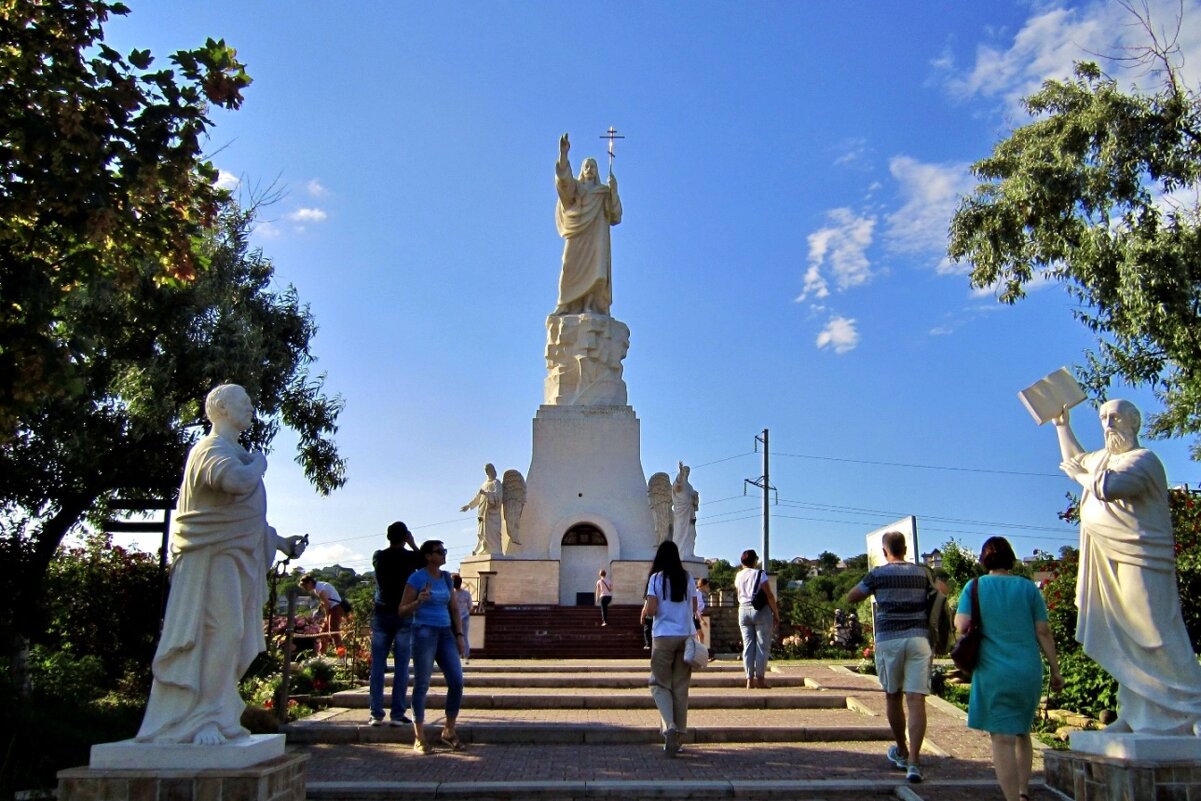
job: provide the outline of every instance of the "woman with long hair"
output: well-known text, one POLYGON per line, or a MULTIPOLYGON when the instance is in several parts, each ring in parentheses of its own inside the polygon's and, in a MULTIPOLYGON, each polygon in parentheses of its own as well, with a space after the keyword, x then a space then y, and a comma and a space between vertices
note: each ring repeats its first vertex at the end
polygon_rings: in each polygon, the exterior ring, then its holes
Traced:
POLYGON ((687 728, 688 694, 692 668, 684 659, 686 641, 695 634, 693 619, 696 614, 696 589, 691 577, 682 565, 677 544, 666 540, 659 546, 649 572, 642 618, 653 615, 651 663, 651 693, 661 718, 661 731, 664 737, 664 754, 673 758, 681 749, 680 738, 687 728))
POLYGON ((968 727, 989 732, 994 768, 1006 801, 1027 801, 1033 756, 1030 732, 1043 687, 1043 671, 1040 650, 1049 663, 1051 691, 1061 690, 1064 682, 1058 667, 1055 645, 1042 595, 1030 579, 1010 573, 1017 560, 1011 545, 1003 537, 991 537, 982 545, 980 561, 987 574, 969 581, 962 591, 955 619, 956 628, 962 636, 971 628, 973 591, 977 594, 983 635, 977 665, 973 673, 969 700, 968 727))
POLYGON ((411 699, 414 731, 414 750, 422 754, 431 754, 431 748, 424 738, 424 720, 426 697, 430 686, 433 666, 436 661, 442 672, 447 686, 444 726, 440 738, 441 742, 456 751, 464 749, 455 728, 463 693, 463 675, 461 659, 465 651, 465 640, 450 574, 441 568, 446 563, 446 549, 442 541, 430 540, 422 543, 419 550, 426 559, 426 568, 415 571, 408 579, 398 611, 400 615, 413 614, 413 632, 412 651, 414 682, 411 699))

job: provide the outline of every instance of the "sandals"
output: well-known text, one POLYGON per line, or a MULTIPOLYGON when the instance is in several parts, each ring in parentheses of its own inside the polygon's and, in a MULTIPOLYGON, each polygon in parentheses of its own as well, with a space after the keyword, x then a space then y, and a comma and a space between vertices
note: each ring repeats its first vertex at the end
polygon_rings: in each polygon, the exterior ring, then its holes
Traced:
POLYGON ((443 732, 439 740, 453 751, 461 751, 465 749, 465 745, 455 733, 449 733, 443 732))
POLYGON ((432 753, 432 749, 428 743, 422 738, 414 739, 413 749, 415 752, 424 755, 428 755, 432 753))

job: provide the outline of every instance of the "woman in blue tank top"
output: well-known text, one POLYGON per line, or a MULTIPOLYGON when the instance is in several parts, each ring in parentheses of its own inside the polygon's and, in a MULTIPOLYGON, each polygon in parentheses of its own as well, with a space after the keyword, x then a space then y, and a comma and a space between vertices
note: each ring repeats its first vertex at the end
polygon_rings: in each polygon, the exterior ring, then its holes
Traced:
POLYGON ((440 740, 455 751, 465 748, 454 730, 460 709, 463 691, 463 676, 461 658, 464 653, 464 637, 449 573, 441 569, 446 561, 446 550, 442 541, 430 540, 421 544, 420 551, 426 558, 426 568, 415 571, 408 579, 397 614, 414 614, 412 652, 414 681, 412 700, 415 752, 430 754, 431 748, 423 736, 425 704, 435 661, 442 671, 447 686, 445 721, 440 740))

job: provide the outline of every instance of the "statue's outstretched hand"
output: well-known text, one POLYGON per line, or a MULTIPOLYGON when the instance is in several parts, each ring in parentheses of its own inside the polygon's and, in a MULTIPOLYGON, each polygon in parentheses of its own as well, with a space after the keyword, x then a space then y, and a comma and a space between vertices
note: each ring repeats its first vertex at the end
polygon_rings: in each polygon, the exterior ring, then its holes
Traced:
POLYGON ((289 558, 299 558, 304 552, 307 546, 307 536, 297 535, 284 539, 287 544, 287 549, 285 552, 289 558))
POLYGON ((1070 410, 1068 406, 1065 405, 1059 415, 1052 419, 1054 424, 1059 427, 1070 426, 1070 410))
POLYGON ((608 185, 610 188, 615 190, 617 187, 617 181, 614 174, 611 171, 608 176, 608 185))
POLYGON ((471 508, 470 505, 465 505, 460 508, 460 512, 466 512, 471 508))
POLYGON ((559 144, 559 148, 561 157, 566 158, 570 148, 568 133, 564 133, 560 139, 559 144))

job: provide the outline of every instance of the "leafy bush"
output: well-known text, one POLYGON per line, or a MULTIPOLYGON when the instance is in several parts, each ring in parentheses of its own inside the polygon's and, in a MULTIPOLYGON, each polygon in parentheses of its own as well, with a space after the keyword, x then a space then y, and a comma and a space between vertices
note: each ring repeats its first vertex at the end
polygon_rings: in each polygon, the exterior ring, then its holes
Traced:
POLYGON ((1054 702, 1056 706, 1096 718, 1105 710, 1117 711, 1117 682, 1093 660, 1078 648, 1059 655, 1060 670, 1065 680, 1065 686, 1054 702))

